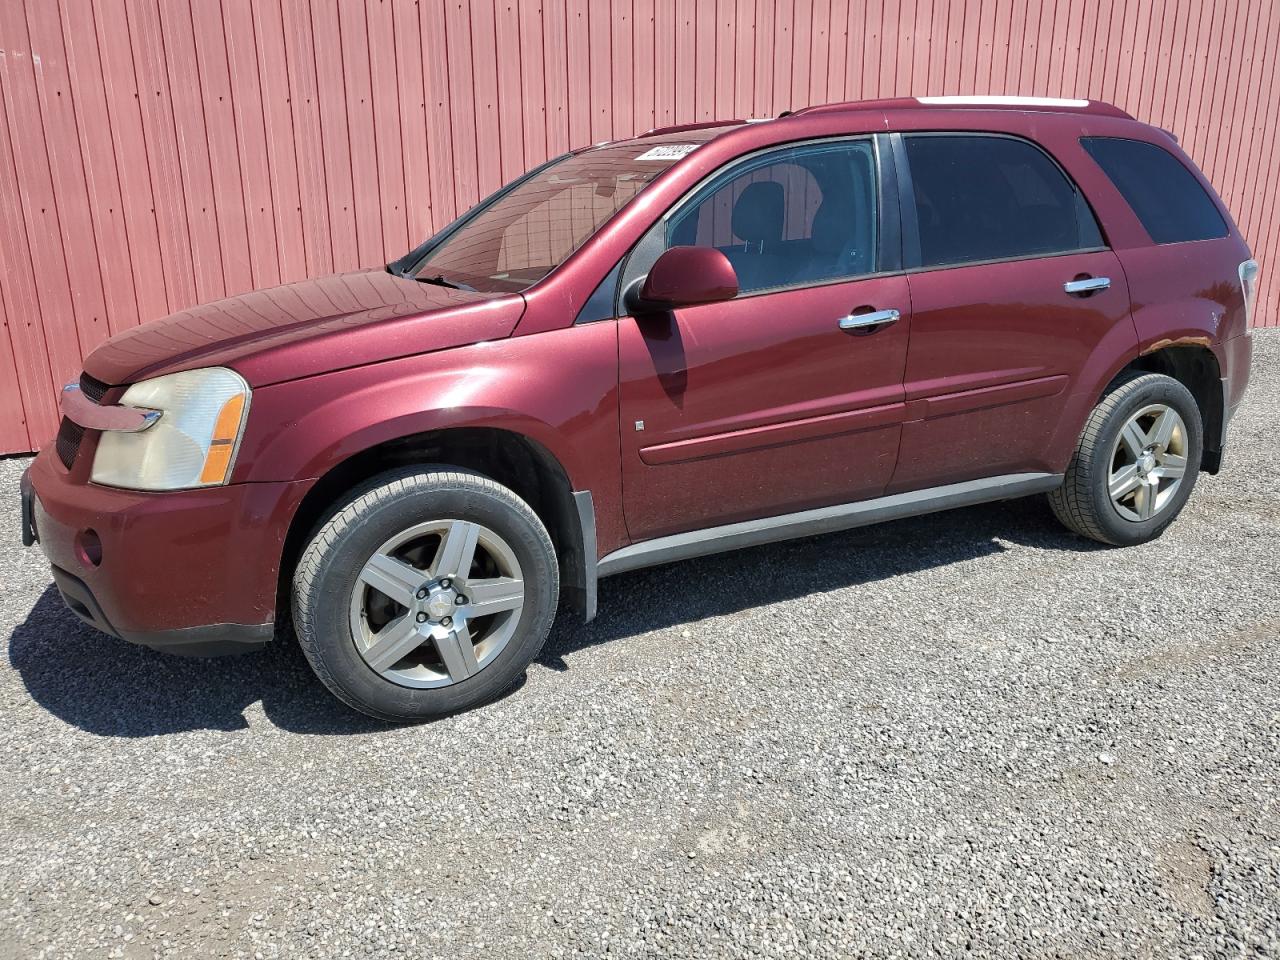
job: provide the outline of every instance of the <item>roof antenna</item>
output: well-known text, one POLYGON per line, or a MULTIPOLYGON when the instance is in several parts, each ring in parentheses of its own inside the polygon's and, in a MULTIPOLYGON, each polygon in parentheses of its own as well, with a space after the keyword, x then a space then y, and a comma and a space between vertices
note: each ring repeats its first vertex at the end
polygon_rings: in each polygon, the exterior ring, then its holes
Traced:
POLYGON ((778 119, 784 118, 793 114, 795 112, 789 109, 783 111, 778 115, 778 119))

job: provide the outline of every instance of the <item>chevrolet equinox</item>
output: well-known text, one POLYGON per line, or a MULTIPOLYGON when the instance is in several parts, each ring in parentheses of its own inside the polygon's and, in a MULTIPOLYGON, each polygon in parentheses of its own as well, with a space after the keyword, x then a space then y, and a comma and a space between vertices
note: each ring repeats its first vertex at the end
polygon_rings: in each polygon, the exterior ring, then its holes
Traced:
POLYGON ((23 541, 41 543, 62 598, 77 615, 107 634, 171 652, 206 654, 260 647, 289 624, 321 682, 348 705, 389 721, 422 719, 485 703, 514 685, 540 650, 561 602, 591 619, 599 577, 719 551, 1041 492, 1069 530, 1109 545, 1137 545, 1159 537, 1188 501, 1199 472, 1217 473, 1250 369, 1249 322, 1259 270, 1223 203, 1171 135, 1106 104, 1081 100, 952 97, 816 105, 764 122, 691 123, 575 151, 530 170, 392 264, 243 294, 123 331, 89 354, 79 381, 63 389, 59 435, 22 478, 23 541))

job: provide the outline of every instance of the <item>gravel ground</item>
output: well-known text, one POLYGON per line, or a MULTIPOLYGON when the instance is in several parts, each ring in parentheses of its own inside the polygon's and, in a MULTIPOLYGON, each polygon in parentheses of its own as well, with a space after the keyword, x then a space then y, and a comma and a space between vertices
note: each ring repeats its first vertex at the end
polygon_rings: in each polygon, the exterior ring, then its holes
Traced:
POLYGON ((294 647, 219 662, 172 659, 93 634, 60 606, 39 553, 17 546, 17 461, 0 462, 0 541, 3 729, 0 733, 0 957, 196 957, 923 956, 1251 956, 1280 954, 1280 640, 1280 497, 1273 412, 1280 406, 1280 335, 1258 333, 1254 384, 1235 426, 1226 472, 1200 479, 1189 509, 1159 542, 1129 550, 1105 550, 1061 532, 1041 498, 985 507, 678 565, 604 581, 597 623, 561 623, 520 691, 485 709, 420 728, 387 728, 347 712, 318 685, 294 647))

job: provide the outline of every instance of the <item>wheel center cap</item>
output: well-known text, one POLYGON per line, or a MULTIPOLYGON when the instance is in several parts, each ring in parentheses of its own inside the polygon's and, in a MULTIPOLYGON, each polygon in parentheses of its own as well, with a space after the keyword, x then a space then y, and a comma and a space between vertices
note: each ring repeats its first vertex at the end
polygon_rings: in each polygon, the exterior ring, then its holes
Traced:
POLYGON ((454 599, 451 592, 442 591, 434 593, 426 603, 426 610, 431 618, 438 621, 453 614, 455 607, 454 599))
POLYGON ((1155 459, 1152 454, 1148 453, 1138 459, 1137 465, 1139 473, 1145 475, 1151 471, 1156 465, 1155 459))

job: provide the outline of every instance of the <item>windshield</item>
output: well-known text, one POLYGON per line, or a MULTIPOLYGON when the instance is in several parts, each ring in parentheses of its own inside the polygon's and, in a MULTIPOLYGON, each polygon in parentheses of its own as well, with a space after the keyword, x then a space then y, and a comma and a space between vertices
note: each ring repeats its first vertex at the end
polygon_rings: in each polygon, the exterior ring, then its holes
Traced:
POLYGON ((541 169, 479 211, 432 250, 413 272, 419 280, 439 282, 489 292, 513 292, 525 289, 548 274, 594 234, 610 218, 672 164, 696 148, 697 142, 647 144, 643 141, 595 148, 564 158, 541 169))

